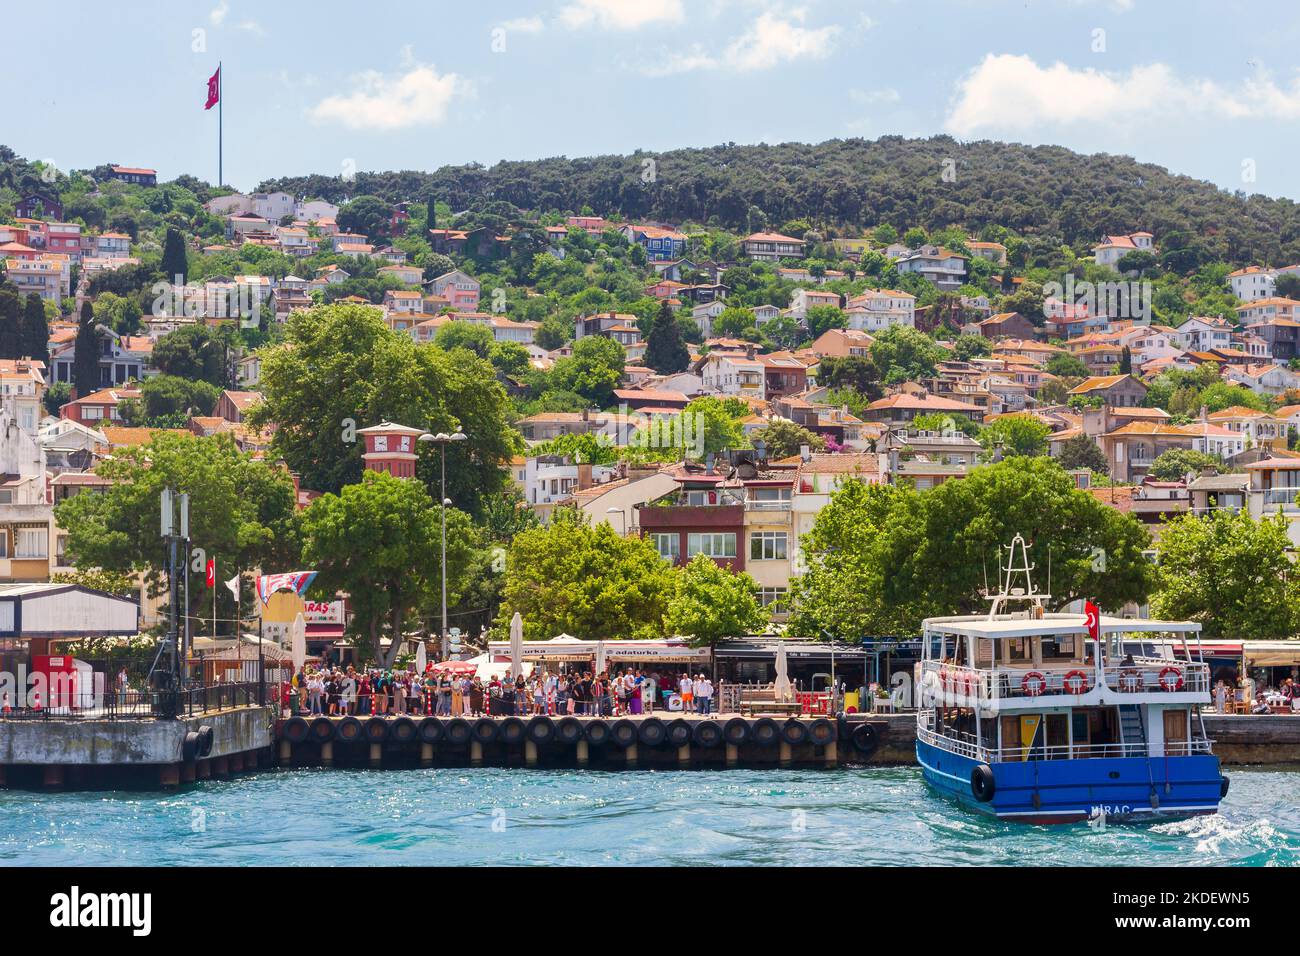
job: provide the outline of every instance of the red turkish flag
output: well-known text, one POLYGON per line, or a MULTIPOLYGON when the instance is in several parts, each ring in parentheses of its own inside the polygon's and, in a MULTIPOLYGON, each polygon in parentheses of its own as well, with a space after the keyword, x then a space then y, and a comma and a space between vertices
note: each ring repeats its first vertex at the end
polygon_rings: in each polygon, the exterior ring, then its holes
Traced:
POLYGON ((208 80, 207 98, 204 109, 206 110, 210 109, 220 101, 220 77, 221 69, 219 66, 217 70, 208 80))
POLYGON ((206 565, 205 584, 207 588, 214 588, 216 583, 216 568, 215 559, 209 559, 206 565))
POLYGON ((1098 607, 1090 601, 1085 601, 1085 617, 1090 637, 1094 640, 1099 640, 1100 628, 1100 612, 1098 607))

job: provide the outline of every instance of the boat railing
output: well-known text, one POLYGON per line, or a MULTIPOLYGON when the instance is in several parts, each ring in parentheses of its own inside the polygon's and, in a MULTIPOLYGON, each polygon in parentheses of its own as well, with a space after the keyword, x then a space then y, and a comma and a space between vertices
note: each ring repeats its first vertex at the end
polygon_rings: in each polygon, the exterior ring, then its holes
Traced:
MULTIPOLYGON (((1047 760, 1144 757, 1152 756, 1149 744, 1144 742, 1083 744, 1039 745, 1028 747, 989 747, 982 744, 974 735, 950 730, 944 733, 935 732, 931 720, 918 723, 917 736, 923 742, 946 751, 987 763, 1023 762, 1027 760, 1047 760)), ((1157 746, 1157 756, 1184 756, 1212 753, 1213 741, 1206 738, 1197 738, 1189 741, 1169 742, 1157 746)))
MULTIPOLYGON (((1055 696, 1076 696, 1088 693, 1097 687, 1097 671, 1092 662, 998 670, 975 668, 937 661, 925 661, 922 672, 923 691, 938 703, 968 707, 971 701, 1021 700, 1055 696)), ((1118 693, 1148 693, 1171 692, 1208 693, 1210 685, 1209 664, 1161 659, 1142 659, 1102 668, 1103 680, 1109 689, 1118 693)))

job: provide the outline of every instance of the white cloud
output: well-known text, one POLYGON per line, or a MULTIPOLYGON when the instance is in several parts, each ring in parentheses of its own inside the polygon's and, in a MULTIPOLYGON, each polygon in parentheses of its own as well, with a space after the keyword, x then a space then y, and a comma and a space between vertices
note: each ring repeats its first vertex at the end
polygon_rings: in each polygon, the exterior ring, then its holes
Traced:
POLYGON ((328 97, 308 110, 308 114, 315 122, 338 123, 352 129, 395 130, 418 126, 436 125, 445 121, 451 102, 469 92, 470 84, 455 73, 439 74, 432 65, 409 63, 406 72, 387 75, 374 71, 366 71, 353 78, 354 88, 349 92, 328 97))
POLYGON ((252 20, 245 20, 240 22, 237 26, 239 30, 251 33, 257 36, 265 36, 265 31, 259 22, 252 20))
POLYGON ((681 23, 685 18, 682 0, 588 0, 572 0, 559 10, 559 22, 572 29, 587 27, 594 25, 610 29, 631 30, 655 23, 681 23))
POLYGON ((536 33, 541 32, 544 28, 544 23, 541 17, 523 17, 505 21, 500 25, 508 31, 526 33, 536 33))
POLYGON ((959 82, 946 122, 947 131, 963 137, 986 131, 1025 131, 1050 127, 1091 125, 1196 115, 1232 119, 1294 120, 1300 118, 1300 76, 1283 88, 1262 70, 1231 89, 1208 79, 1178 76, 1166 63, 1139 65, 1126 73, 1106 73, 1090 69, 1074 69, 1060 62, 1042 67, 1029 56, 989 55, 959 82))
POLYGON ((882 88, 873 90, 851 89, 848 94, 854 102, 866 105, 887 104, 900 102, 901 96, 895 88, 882 88))
POLYGON ((229 12, 229 3, 223 0, 219 4, 210 11, 209 18, 211 23, 215 26, 220 26, 224 21, 229 12))
POLYGON ((647 67, 646 72, 655 76, 718 68, 747 72, 769 68, 782 63, 802 59, 820 59, 830 55, 841 27, 834 25, 817 28, 808 28, 801 25, 806 17, 806 10, 797 7, 784 16, 769 11, 761 14, 749 29, 726 45, 720 54, 709 53, 699 45, 693 46, 689 52, 669 55, 647 67))

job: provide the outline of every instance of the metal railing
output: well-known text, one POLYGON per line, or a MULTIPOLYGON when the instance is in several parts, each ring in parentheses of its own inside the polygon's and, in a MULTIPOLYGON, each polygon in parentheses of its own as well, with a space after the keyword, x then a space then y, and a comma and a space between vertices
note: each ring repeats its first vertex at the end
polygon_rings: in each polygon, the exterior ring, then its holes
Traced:
POLYGON ((13 700, 7 694, 0 709, 0 719, 21 720, 138 720, 195 715, 237 707, 274 703, 282 681, 289 679, 287 670, 255 661, 246 662, 239 680, 184 680, 179 688, 172 686, 169 673, 150 674, 150 662, 136 658, 125 660, 76 660, 77 667, 65 673, 25 672, 25 684, 13 700))
MULTIPOLYGON (((940 702, 1020 700, 1057 696, 1078 696, 1092 691, 1096 685, 1096 668, 1090 664, 1077 664, 1053 667, 1048 666, 990 670, 926 660, 922 669, 922 693, 940 702)), ((1138 659, 1129 664, 1106 666, 1103 670, 1103 679, 1107 688, 1118 693, 1160 693, 1165 692, 1208 693, 1210 685, 1209 665, 1162 659, 1138 659)))
POLYGON ((1064 745, 990 748, 980 743, 973 735, 959 732, 938 733, 925 723, 918 723, 917 739, 936 748, 988 763, 1021 762, 1028 760, 1044 760, 1147 757, 1152 756, 1184 756, 1211 753, 1213 741, 1207 738, 1198 738, 1187 741, 1167 742, 1158 746, 1154 755, 1147 743, 1069 744, 1064 745))

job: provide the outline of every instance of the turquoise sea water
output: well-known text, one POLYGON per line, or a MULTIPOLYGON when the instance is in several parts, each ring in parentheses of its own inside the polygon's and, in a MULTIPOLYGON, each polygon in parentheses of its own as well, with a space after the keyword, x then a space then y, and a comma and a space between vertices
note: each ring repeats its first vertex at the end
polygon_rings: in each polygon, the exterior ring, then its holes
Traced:
POLYGON ((0 792, 0 865, 292 865, 509 864, 966 865, 1300 865, 1300 771, 1232 770, 1232 789, 1219 815, 1176 822, 1091 829, 1084 824, 1048 827, 1001 823, 964 810, 930 792, 915 767, 822 771, 770 770, 601 772, 506 769, 338 770, 276 770, 176 792, 58 793, 0 792))

